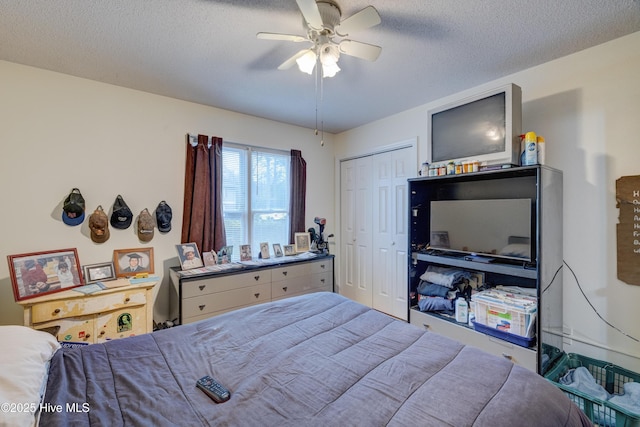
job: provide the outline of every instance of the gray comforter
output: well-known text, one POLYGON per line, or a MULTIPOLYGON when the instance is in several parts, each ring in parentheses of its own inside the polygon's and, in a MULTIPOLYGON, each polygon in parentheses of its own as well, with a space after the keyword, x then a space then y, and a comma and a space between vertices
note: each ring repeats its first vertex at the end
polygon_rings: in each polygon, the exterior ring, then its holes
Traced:
POLYGON ((42 426, 98 425, 167 426, 225 425, 230 426, 447 426, 568 426, 591 425, 575 405, 558 389, 541 377, 508 361, 392 318, 335 294, 317 293, 247 308, 196 323, 81 348, 59 350, 52 361, 45 403, 64 405, 65 409, 60 413, 42 412, 42 426), (217 405, 195 386, 196 379, 210 374, 231 390, 231 400, 217 405))

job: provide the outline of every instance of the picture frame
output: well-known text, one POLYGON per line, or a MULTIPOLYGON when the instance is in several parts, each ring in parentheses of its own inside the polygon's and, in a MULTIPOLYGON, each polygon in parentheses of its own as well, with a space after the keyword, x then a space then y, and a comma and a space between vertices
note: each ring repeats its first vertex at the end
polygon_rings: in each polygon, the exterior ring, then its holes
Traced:
POLYGON ((284 255, 287 256, 291 256, 295 255, 295 249, 294 245, 285 245, 284 248, 284 255))
POLYGON ((233 246, 223 246, 218 253, 218 264, 226 264, 231 263, 231 261, 233 253, 233 246))
POLYGON ((217 254, 216 252, 212 250, 213 251, 207 251, 203 252, 202 256, 203 260, 205 266, 210 266, 217 265, 218 263, 217 258, 217 254))
POLYGON ((176 247, 180 261, 181 269, 186 270, 203 267, 204 264, 199 252, 196 242, 187 243, 177 244, 176 247))
POLYGON ((92 284, 94 283, 115 280, 116 278, 114 263, 111 261, 107 262, 85 265, 83 267, 84 278, 85 284, 92 284))
POLYGON ((131 277, 141 273, 154 274, 154 264, 153 247, 144 247, 142 248, 120 249, 114 250, 113 259, 116 275, 116 277, 131 277))
POLYGON ((244 245, 240 245, 240 261, 251 261, 252 259, 252 255, 251 246, 250 244, 246 244, 244 245))
POLYGON ((275 244, 273 244, 274 255, 276 258, 284 256, 283 255, 283 251, 281 245, 282 244, 277 243, 275 244))
POLYGON ((260 243, 260 258, 263 259, 269 259, 270 257, 269 246, 268 242, 264 242, 260 243))
POLYGON ((63 249, 12 255, 7 256, 14 295, 16 302, 77 287, 84 284, 76 248, 63 249))
POLYGON ((306 232, 295 232, 294 235, 295 253, 309 252, 311 247, 311 242, 310 233, 306 232))

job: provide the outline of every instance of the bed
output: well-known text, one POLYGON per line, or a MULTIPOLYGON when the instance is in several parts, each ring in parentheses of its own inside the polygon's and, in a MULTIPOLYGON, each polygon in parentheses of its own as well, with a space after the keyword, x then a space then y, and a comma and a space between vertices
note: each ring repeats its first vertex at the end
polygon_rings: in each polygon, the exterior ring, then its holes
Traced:
POLYGON ((393 318, 333 293, 315 293, 245 308, 195 323, 128 338, 71 349, 58 349, 45 332, 31 331, 48 341, 40 352, 45 393, 37 415, 42 426, 99 425, 120 426, 207 426, 384 426, 512 426, 516 425, 587 426, 590 422, 563 393, 542 377, 503 359, 393 318), (218 405, 194 385, 204 375, 212 375, 231 391, 231 399, 218 405))

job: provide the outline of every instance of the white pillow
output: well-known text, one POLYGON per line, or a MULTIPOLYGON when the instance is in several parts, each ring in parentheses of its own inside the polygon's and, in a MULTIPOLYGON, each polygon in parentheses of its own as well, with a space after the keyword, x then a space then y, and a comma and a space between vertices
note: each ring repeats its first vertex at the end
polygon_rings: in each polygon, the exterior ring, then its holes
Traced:
POLYGON ((0 343, 4 348, 0 355, 0 403, 8 406, 9 411, 1 410, 0 415, 0 426, 34 426, 36 419, 35 415, 39 407, 47 380, 49 362, 55 352, 59 349, 60 345, 54 336, 48 333, 21 326, 9 325, 0 327, 0 343))

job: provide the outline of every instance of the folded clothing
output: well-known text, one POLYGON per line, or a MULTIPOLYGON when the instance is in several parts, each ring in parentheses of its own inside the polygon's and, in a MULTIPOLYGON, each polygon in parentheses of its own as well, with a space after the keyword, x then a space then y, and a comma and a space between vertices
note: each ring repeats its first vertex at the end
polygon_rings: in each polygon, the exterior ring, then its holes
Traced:
POLYGON ((440 297, 428 297, 422 299, 418 301, 419 310, 423 312, 430 311, 453 311, 454 309, 453 301, 440 297))
POLYGON ((421 295, 443 297, 444 299, 447 295, 447 293, 452 289, 447 287, 436 284, 426 281, 420 281, 420 282, 417 288, 417 292, 421 295))
POLYGON ((430 265, 425 272, 420 277, 421 280, 449 288, 451 289, 459 284, 465 279, 471 279, 471 273, 453 268, 434 266, 430 265))

